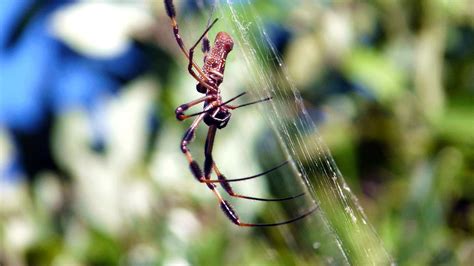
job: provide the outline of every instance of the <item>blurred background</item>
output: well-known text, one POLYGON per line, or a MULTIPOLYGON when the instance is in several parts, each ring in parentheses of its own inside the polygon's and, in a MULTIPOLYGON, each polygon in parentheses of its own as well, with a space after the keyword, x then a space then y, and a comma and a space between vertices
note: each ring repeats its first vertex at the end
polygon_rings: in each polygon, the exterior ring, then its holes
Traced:
MULTIPOLYGON (((194 81, 186 71, 187 63, 177 46, 162 1, 67 1, 1 0, 0 9, 0 265, 295 265, 340 264, 323 255, 324 241, 300 246, 298 234, 308 233, 294 229, 241 229, 231 224, 222 213, 209 189, 194 180, 179 149, 180 139, 190 122, 177 122, 173 113, 177 106, 198 97, 194 81)), ((399 265, 471 265, 474 258, 474 6, 470 0, 434 0, 400 1, 256 0, 250 1, 304 99, 304 103, 344 177, 391 256, 399 265)), ((262 172, 282 160, 276 140, 272 142, 271 131, 255 117, 256 109, 249 108, 233 115, 228 127, 218 132, 214 156, 228 177, 242 177, 262 172)), ((176 0, 178 19, 185 44, 189 47, 199 37, 208 20, 213 0, 176 0)), ((237 47, 229 57, 223 89, 227 99, 246 89, 237 47)), ((235 207, 246 221, 274 222, 276 211, 264 203, 234 201, 235 207)), ((236 190, 250 196, 283 194, 280 183, 257 180, 247 184, 235 184, 236 190)), ((201 162, 206 131, 202 126, 191 149, 201 162)), ((217 33, 219 28, 211 30, 210 39, 217 33)), ((199 54, 195 62, 203 62, 199 54)))

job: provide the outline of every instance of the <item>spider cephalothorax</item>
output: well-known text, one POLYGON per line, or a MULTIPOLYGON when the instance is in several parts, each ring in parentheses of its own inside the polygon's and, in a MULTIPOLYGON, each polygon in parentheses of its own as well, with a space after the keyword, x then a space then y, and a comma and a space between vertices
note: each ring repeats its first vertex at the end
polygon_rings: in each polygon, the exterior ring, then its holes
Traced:
POLYGON ((231 113, 230 112, 227 108, 223 107, 220 107, 215 110, 210 110, 210 113, 204 117, 204 122, 209 126, 215 126, 219 129, 221 129, 225 127, 229 121, 231 117, 231 113))

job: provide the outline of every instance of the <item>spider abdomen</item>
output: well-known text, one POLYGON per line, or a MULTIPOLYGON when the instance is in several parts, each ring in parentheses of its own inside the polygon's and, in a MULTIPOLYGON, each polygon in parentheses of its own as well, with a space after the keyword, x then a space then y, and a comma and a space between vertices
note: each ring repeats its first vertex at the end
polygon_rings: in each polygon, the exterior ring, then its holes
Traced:
POLYGON ((219 84, 222 82, 224 70, 225 70, 225 64, 228 53, 233 49, 233 41, 229 34, 225 32, 219 32, 216 36, 215 40, 214 45, 211 49, 209 55, 207 55, 204 65, 204 71, 214 80, 219 84))

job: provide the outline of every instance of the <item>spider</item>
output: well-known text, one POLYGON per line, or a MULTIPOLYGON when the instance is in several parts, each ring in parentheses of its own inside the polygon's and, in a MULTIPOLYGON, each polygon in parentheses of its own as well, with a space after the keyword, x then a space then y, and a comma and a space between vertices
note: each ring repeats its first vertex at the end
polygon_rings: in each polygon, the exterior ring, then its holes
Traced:
POLYGON ((261 201, 279 201, 290 200, 304 195, 304 193, 286 198, 268 199, 245 196, 235 193, 229 183, 246 180, 262 176, 279 168, 288 163, 288 161, 262 173, 249 177, 233 179, 227 179, 218 169, 213 159, 212 153, 214 141, 217 130, 226 127, 231 117, 230 110, 270 100, 271 97, 239 105, 228 104, 246 93, 244 92, 224 102, 221 97, 220 86, 223 81, 226 59, 234 44, 230 35, 225 32, 217 33, 213 47, 211 47, 206 35, 218 19, 213 20, 205 30, 195 44, 187 51, 180 35, 176 17, 176 12, 172 0, 164 0, 166 11, 170 19, 176 41, 181 51, 188 60, 188 71, 197 82, 196 90, 205 96, 181 105, 175 111, 177 120, 182 121, 191 117, 197 116, 182 138, 181 145, 181 150, 186 157, 193 175, 200 183, 205 183, 218 199, 222 210, 233 224, 244 227, 273 226, 287 224, 299 220, 313 213, 315 208, 293 219, 275 223, 245 223, 241 221, 233 208, 220 194, 216 187, 215 183, 219 183, 230 196, 245 199, 261 201), (209 127, 205 147, 205 158, 203 170, 193 158, 188 147, 189 143, 194 139, 196 129, 203 122, 209 127), (193 60, 194 50, 201 41, 204 55, 204 65, 201 69, 193 60), (204 102, 203 111, 188 115, 184 114, 189 108, 204 102), (217 180, 211 179, 212 170, 218 176, 217 180))

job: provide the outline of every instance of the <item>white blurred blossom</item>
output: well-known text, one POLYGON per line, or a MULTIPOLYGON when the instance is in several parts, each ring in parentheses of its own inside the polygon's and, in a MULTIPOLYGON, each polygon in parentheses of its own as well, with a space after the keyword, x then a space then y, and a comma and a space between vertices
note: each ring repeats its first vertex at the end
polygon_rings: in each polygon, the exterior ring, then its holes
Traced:
POLYGON ((85 1, 67 5, 69 6, 61 9, 54 14, 50 25, 53 33, 64 41, 73 48, 84 54, 99 57, 112 57, 122 53, 126 50, 130 43, 130 36, 135 32, 143 30, 153 23, 153 19, 149 11, 151 8, 139 1, 129 1, 121 3, 102 1, 85 1))

